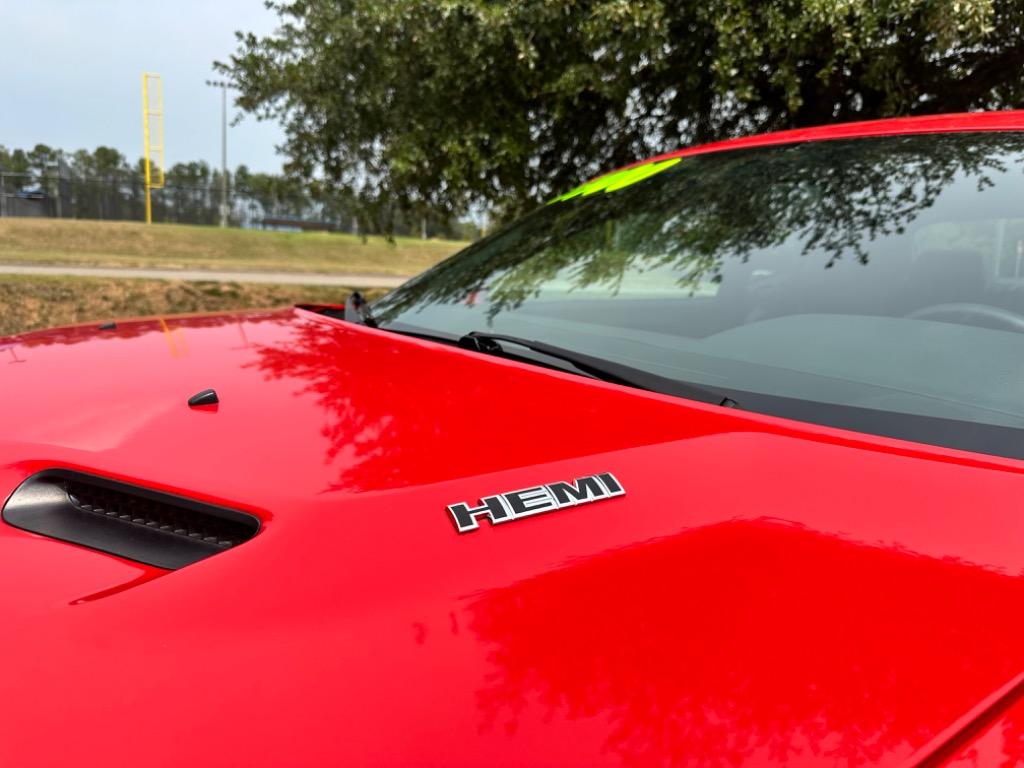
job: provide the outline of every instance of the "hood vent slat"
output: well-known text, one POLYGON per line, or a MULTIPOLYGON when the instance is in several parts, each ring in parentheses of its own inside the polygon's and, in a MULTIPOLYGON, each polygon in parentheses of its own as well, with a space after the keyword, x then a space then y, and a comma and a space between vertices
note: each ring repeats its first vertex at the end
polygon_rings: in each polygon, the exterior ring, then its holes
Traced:
POLYGON ((253 515, 86 474, 64 470, 47 470, 24 481, 12 495, 2 510, 3 520, 18 528, 166 569, 176 569, 234 547, 253 537, 260 530, 259 520, 253 515))

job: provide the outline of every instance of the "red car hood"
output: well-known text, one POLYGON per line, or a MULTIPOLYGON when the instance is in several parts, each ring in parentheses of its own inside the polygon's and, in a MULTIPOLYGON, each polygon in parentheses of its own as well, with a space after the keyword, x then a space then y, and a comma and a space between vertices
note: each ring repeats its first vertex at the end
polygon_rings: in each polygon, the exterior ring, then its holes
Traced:
POLYGON ((0 538, 3 673, 0 677, 0 761, 4 764, 347 765, 900 765, 960 738, 979 713, 1004 717, 1004 743, 1022 740, 1024 715, 1012 716, 1013 680, 1024 667, 1024 525, 1022 464, 853 434, 653 395, 292 311, 121 323, 116 330, 77 328, 29 334, 0 345, 0 498, 43 467, 74 468, 249 511, 264 521, 253 541, 171 573, 1 525, 0 538), (612 471, 626 495, 458 535, 445 506, 492 494, 612 471), (221 395, 217 409, 189 409, 186 398, 209 386, 221 395))

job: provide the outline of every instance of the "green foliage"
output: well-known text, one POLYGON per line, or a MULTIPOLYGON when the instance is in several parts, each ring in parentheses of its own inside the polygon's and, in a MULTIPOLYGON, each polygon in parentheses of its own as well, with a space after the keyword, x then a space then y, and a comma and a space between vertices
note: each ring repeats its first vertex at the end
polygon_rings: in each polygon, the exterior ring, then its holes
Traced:
POLYGON ((483 203, 504 216, 520 213, 602 171, 676 146, 757 131, 876 117, 1018 106, 1024 99, 1024 4, 1014 0, 650 0, 278 0, 268 4, 280 15, 281 26, 269 36, 240 35, 236 54, 219 68, 238 86, 240 107, 284 123, 290 171, 360 200, 364 210, 383 220, 398 210, 461 212, 483 203))
POLYGON ((265 211, 272 212, 276 215, 299 217, 312 206, 313 202, 306 185, 292 177, 250 171, 247 166, 243 165, 238 167, 234 177, 235 192, 241 197, 257 201, 265 211))
POLYGON ((0 144, 0 172, 38 176, 42 176, 53 169, 57 163, 64 159, 64 153, 60 150, 55 150, 43 144, 38 144, 32 149, 27 151, 20 149, 8 149, 0 144))

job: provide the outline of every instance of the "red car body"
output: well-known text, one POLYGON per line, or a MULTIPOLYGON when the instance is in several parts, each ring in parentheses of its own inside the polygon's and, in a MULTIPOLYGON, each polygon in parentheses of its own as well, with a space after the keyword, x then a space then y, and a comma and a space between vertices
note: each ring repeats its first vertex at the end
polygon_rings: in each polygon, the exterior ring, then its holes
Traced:
MULTIPOLYGON (((260 518, 261 532, 240 547, 173 572, 0 524, 1 615, 0 762, 4 765, 574 765, 813 766, 1008 765, 1024 760, 1024 514, 1024 465, 1017 461, 828 428, 640 391, 344 322, 300 309, 123 322, 111 330, 87 326, 24 334, 0 346, 0 499, 42 469, 69 468, 248 512, 260 518), (499 492, 611 471, 627 495, 460 536, 445 506, 499 492), (218 390, 220 404, 190 409, 186 398, 208 386, 218 390)), ((688 150, 702 153, 761 144, 902 133, 1024 129, 1024 112, 882 121, 774 134, 688 150)))

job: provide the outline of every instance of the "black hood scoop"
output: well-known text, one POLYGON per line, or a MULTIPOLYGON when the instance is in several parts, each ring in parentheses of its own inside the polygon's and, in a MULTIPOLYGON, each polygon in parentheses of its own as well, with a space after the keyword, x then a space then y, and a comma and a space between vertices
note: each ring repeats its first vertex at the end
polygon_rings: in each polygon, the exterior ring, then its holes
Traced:
POLYGON ((253 515, 87 474, 58 469, 44 471, 25 480, 10 497, 2 511, 2 520, 18 528, 162 568, 176 569, 232 548, 252 538, 260 529, 260 520, 253 515))

